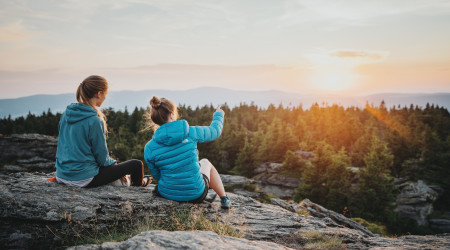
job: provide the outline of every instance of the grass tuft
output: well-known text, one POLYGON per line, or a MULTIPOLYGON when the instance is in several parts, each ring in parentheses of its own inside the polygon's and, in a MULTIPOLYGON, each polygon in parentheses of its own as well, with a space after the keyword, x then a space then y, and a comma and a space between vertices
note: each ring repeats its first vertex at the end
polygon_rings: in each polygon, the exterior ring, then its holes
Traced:
POLYGON ((77 245, 92 244, 100 244, 104 242, 114 242, 123 241, 145 231, 157 230, 176 231, 191 231, 195 230, 212 231, 220 235, 236 237, 242 237, 244 230, 237 230, 229 222, 223 222, 217 217, 207 219, 201 207, 197 205, 187 205, 169 209, 163 214, 152 214, 140 219, 130 219, 126 221, 122 221, 116 220, 106 228, 100 228, 94 220, 88 224, 84 224, 71 220, 70 216, 66 216, 67 226, 70 229, 60 230, 46 226, 60 242, 60 247, 65 247, 77 245))
POLYGON ((263 203, 270 204, 272 204, 271 199, 274 198, 278 198, 277 196, 270 194, 265 193, 261 194, 258 198, 259 201, 263 203))
POLYGON ((370 231, 375 234, 378 234, 386 236, 388 234, 387 232, 387 228, 385 225, 379 224, 372 222, 370 222, 364 219, 360 218, 349 218, 352 220, 365 227, 370 231))
POLYGON ((335 236, 330 236, 317 232, 301 231, 299 232, 305 243, 304 248, 309 249, 344 249, 345 245, 343 244, 341 239, 335 236))

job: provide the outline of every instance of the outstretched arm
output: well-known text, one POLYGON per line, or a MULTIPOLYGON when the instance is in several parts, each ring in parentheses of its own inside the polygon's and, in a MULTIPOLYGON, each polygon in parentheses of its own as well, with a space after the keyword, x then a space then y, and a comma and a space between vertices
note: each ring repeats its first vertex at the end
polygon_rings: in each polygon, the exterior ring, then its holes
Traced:
POLYGON ((190 127, 189 135, 192 137, 196 140, 201 143, 204 142, 208 142, 216 140, 221 134, 222 133, 224 118, 224 112, 219 107, 214 114, 212 122, 210 126, 194 126, 190 127))

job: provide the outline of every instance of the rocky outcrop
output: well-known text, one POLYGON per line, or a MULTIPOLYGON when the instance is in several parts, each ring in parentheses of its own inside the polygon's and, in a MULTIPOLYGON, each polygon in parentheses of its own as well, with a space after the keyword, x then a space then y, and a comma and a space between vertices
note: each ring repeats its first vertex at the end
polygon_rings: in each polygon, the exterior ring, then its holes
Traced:
POLYGON ((270 249, 287 249, 285 246, 270 242, 262 241, 251 241, 244 239, 217 235, 216 233, 205 231, 177 231, 171 232, 155 230, 156 231, 151 231, 143 232, 123 242, 107 242, 100 245, 85 245, 67 248, 70 250, 91 250, 136 249, 253 249, 257 250, 270 249))
POLYGON ((450 232, 450 220, 448 219, 430 219, 428 220, 430 228, 434 229, 440 232, 450 232))
MULTIPOLYGON (((273 162, 267 162, 258 166, 253 172, 256 175, 251 179, 254 179, 262 189, 262 192, 274 195, 278 197, 285 198, 291 198, 294 196, 296 188, 301 185, 302 181, 298 178, 287 176, 281 173, 281 168, 282 164, 273 162)), ((307 162, 307 164, 312 164, 309 162, 315 159, 314 153, 300 150, 297 150, 293 153, 307 162)))
POLYGON ((260 187, 264 193, 272 194, 278 197, 285 198, 289 198, 293 197, 295 193, 295 189, 302 183, 300 179, 286 176, 281 174, 274 174, 262 173, 252 178, 257 182, 260 187))
POLYGON ((280 174, 280 168, 283 164, 267 162, 260 165, 253 173, 258 174, 252 178, 261 188, 263 192, 277 196, 277 197, 288 198, 292 197, 295 193, 295 189, 302 183, 300 179, 287 176, 280 174))
MULTIPOLYGON (((412 246, 418 246, 424 244, 435 247, 443 247, 450 245, 450 235, 409 239, 407 240, 421 242, 412 244, 401 238, 394 238, 374 237, 360 229, 352 228, 344 223, 337 223, 339 218, 325 209, 309 203, 308 207, 320 212, 325 217, 321 218, 313 215, 295 213, 280 206, 261 203, 251 198, 231 193, 228 194, 233 203, 233 207, 230 211, 221 209, 218 198, 212 203, 206 203, 195 205, 180 203, 153 196, 153 185, 146 187, 124 187, 106 186, 88 189, 82 188, 74 188, 47 181, 54 174, 34 173, 14 173, 12 174, 0 174, 0 245, 4 248, 50 248, 58 246, 59 242, 57 234, 74 235, 74 232, 96 230, 113 227, 119 223, 130 223, 137 220, 144 219, 151 215, 163 218, 169 216, 168 212, 172 209, 183 207, 192 207, 203 210, 206 218, 218 220, 228 224, 242 233, 243 237, 248 240, 269 241, 290 246, 290 243, 284 243, 283 239, 296 239, 301 243, 301 232, 308 231, 338 237, 345 243, 347 248, 395 247, 412 246)), ((172 239, 171 244, 180 244, 180 238, 189 236, 175 236, 168 232, 162 233, 165 239, 172 239)), ((140 236, 138 241, 145 241, 152 242, 156 234, 146 233, 140 236)), ((246 241, 231 239, 227 244, 240 241, 243 245, 246 241)), ((124 241, 118 246, 129 246, 124 241)), ((195 236, 193 236, 192 243, 195 249, 195 236)), ((250 243, 249 247, 254 246, 250 243)))
POLYGON ((261 182, 265 184, 276 185, 292 189, 294 189, 299 186, 302 182, 300 179, 286 176, 285 175, 277 174, 262 174, 255 176, 253 179, 257 181, 261 182))
POLYGON ((312 152, 310 152, 306 151, 298 150, 294 152, 295 154, 296 155, 300 157, 305 160, 314 160, 315 158, 315 154, 312 152))
POLYGON ((255 175, 257 175, 263 173, 274 174, 279 172, 280 168, 282 165, 281 163, 277 163, 267 162, 260 165, 253 171, 255 175))
POLYGON ((249 179, 245 177, 241 176, 233 175, 220 174, 221 179, 223 183, 223 185, 230 185, 228 186, 235 185, 241 185, 252 184, 256 182, 252 179, 249 179))
POLYGON ((49 173, 55 171, 55 159, 57 143, 57 139, 55 137, 37 134, 12 134, 14 135, 0 137, 0 172, 26 172, 37 171, 49 173))
POLYGON ((354 229, 360 231, 364 235, 373 237, 375 235, 367 229, 356 222, 349 219, 343 215, 332 211, 312 202, 308 199, 304 200, 298 204, 292 201, 285 201, 278 199, 274 198, 271 199, 272 203, 280 206, 290 211, 297 213, 305 213, 312 216, 324 219, 328 224, 326 225, 333 226, 342 226, 354 229))
POLYGON ((420 180, 416 183, 408 183, 400 185, 399 187, 401 191, 397 198, 397 208, 394 210, 401 216, 410 218, 415 220, 419 225, 426 226, 428 225, 428 221, 427 217, 433 212, 433 203, 438 197, 438 193, 434 190, 425 184, 423 181, 420 180))

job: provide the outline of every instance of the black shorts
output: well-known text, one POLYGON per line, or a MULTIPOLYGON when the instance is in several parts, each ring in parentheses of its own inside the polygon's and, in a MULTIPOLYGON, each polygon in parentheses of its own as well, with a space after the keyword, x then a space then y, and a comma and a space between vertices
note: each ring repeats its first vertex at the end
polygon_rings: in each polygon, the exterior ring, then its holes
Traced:
MULTIPOLYGON (((186 201, 186 202, 198 204, 198 203, 202 203, 206 197, 208 193, 209 187, 209 178, 205 175, 203 174, 202 173, 205 186, 203 193, 197 198, 193 200, 189 201, 186 201)), ((162 197, 158 191, 158 185, 156 185, 154 191, 153 191, 156 196, 158 196, 162 197)))
POLYGON ((209 187, 209 181, 208 177, 204 174, 202 174, 203 176, 203 178, 205 186, 204 192, 201 195, 201 196, 196 199, 189 201, 187 202, 190 202, 198 204, 198 203, 202 203, 206 197, 208 193, 209 187))

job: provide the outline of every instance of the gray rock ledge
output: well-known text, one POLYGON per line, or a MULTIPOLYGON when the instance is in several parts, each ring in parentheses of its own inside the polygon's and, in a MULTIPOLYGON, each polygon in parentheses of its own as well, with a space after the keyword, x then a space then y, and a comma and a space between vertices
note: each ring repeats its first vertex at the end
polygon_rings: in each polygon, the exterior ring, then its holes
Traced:
POLYGON ((68 248, 68 250, 102 250, 125 249, 228 249, 247 249, 252 250, 275 249, 290 249, 285 246, 270 242, 262 241, 251 241, 244 239, 219 235, 213 232, 205 231, 176 231, 172 232, 156 230, 152 231, 143 232, 123 242, 107 242, 100 245, 82 245, 68 248))
MULTIPOLYGON (((149 215, 166 216, 171 209, 185 206, 203 210, 206 218, 212 220, 216 219, 228 224, 244 233, 242 237, 248 240, 269 241, 288 246, 283 239, 295 237, 301 238, 300 231, 318 232, 326 235, 339 237, 349 249, 368 249, 374 247, 392 247, 410 249, 416 248, 439 249, 447 248, 450 244, 450 233, 436 236, 406 236, 397 238, 371 237, 361 231, 336 223, 328 217, 321 218, 312 216, 306 216, 298 214, 276 205, 264 204, 251 198, 231 193, 228 194, 233 204, 233 208, 229 210, 221 210, 218 198, 212 203, 205 203, 194 205, 176 202, 153 196, 152 191, 155 186, 143 187, 122 187, 106 186, 88 189, 82 188, 74 188, 45 180, 54 174, 26 173, 0 174, 0 249, 21 248, 53 248, 59 246, 55 237, 50 230, 68 235, 73 234, 74 227, 79 227, 85 230, 106 228, 110 228, 118 222, 126 223, 138 219, 144 219, 149 215)), ((325 211, 320 212, 324 214, 329 214, 325 211)))

